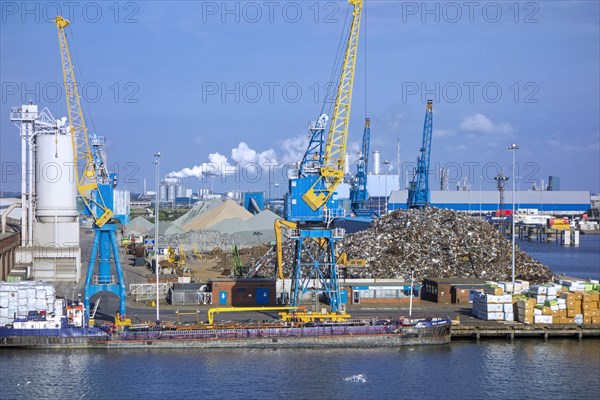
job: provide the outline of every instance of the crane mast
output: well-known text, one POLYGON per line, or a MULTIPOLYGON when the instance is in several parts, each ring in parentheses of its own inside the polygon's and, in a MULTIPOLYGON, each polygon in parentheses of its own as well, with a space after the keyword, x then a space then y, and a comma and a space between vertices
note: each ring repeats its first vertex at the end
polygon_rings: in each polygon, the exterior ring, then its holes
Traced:
POLYGON ((85 207, 84 212, 93 219, 94 239, 89 261, 84 290, 84 304, 87 318, 89 315, 90 297, 102 291, 111 292, 120 298, 120 315, 125 316, 126 293, 124 280, 119 258, 116 236, 116 221, 127 223, 129 213, 121 212, 116 215, 114 204, 114 189, 116 185, 116 174, 109 174, 102 153, 102 139, 94 135, 89 135, 86 127, 75 74, 65 30, 71 23, 58 15, 54 21, 57 28, 67 107, 74 157, 74 166, 77 189, 85 207), (116 275, 112 275, 111 264, 113 264, 116 275), (97 260, 98 262, 98 273, 94 274, 97 260))
POLYGON ((417 167, 413 179, 409 185, 407 204, 409 208, 424 208, 430 204, 429 173, 430 159, 432 136, 433 114, 433 101, 428 99, 427 104, 423 131, 422 144, 417 162, 417 167))
POLYGON ((362 0, 347 0, 354 7, 352 20, 345 54, 338 86, 333 115, 330 124, 323 156, 323 163, 320 170, 320 176, 302 197, 305 202, 314 210, 321 208, 331 197, 339 185, 343 181, 344 175, 345 156, 347 143, 352 99, 354 78, 358 49, 360 26, 363 5, 362 0))

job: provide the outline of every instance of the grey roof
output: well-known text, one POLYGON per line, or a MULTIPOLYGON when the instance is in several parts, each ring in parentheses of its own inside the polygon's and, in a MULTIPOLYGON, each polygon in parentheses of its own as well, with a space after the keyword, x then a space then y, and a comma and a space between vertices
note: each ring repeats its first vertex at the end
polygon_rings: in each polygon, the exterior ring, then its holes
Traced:
MULTIPOLYGON (((517 203, 526 204, 590 204, 590 191, 516 191, 515 198, 517 203)), ((475 189, 470 191, 431 191, 431 204, 474 203, 497 204, 499 201, 499 193, 496 189, 492 191, 488 190, 480 191, 475 189)), ((405 190, 397 190, 392 192, 389 199, 389 203, 400 204, 406 204, 408 192, 405 190)), ((505 190, 505 201, 507 204, 512 203, 512 190, 505 190)))
POLYGON ((451 277, 446 278, 426 278, 425 280, 440 284, 464 285, 481 284, 479 285, 485 284, 488 280, 480 278, 471 278, 451 277))

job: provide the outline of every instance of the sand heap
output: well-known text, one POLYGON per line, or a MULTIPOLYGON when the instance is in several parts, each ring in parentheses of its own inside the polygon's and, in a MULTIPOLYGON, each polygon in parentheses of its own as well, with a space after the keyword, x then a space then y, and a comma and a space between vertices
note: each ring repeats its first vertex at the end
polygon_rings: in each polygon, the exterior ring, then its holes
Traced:
POLYGON ((126 233, 132 233, 136 235, 140 235, 144 234, 148 231, 154 229, 154 223, 150 222, 145 217, 139 216, 130 221, 126 228, 126 233))
POLYGON ((274 221, 280 217, 270 211, 266 210, 254 215, 247 211, 232 200, 211 200, 211 201, 197 205, 175 221, 165 230, 166 240, 170 243, 182 244, 186 246, 207 246, 211 248, 221 248, 229 252, 233 244, 237 244, 241 248, 263 243, 269 243, 275 241, 274 228, 274 221))
POLYGON ((198 203, 192 209, 172 223, 173 227, 166 231, 166 235, 197 230, 201 230, 208 229, 226 220, 235 218, 244 221, 251 218, 252 214, 231 200, 227 200, 223 201, 219 199, 215 199, 207 202, 198 203))

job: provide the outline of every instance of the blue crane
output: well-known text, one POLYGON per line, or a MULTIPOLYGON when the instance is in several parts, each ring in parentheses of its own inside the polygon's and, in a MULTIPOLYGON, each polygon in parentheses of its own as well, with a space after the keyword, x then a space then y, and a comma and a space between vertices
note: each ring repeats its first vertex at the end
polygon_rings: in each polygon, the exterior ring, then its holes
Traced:
POLYGON ((432 100, 428 100, 427 103, 423 130, 422 145, 420 151, 420 155, 417 160, 417 167, 412 180, 409 185, 407 202, 408 208, 424 208, 430 204, 429 173, 430 160, 432 136, 433 116, 432 110, 433 106, 432 100))
POLYGON ((80 197, 84 204, 84 213, 93 219, 94 238, 84 287, 84 305, 87 321, 89 317, 90 299, 97 293, 105 291, 115 294, 120 300, 120 315, 124 317, 126 309, 126 291, 123 273, 119 260, 118 247, 116 239, 117 221, 127 225, 129 217, 127 206, 115 210, 115 189, 117 181, 116 174, 108 172, 102 153, 103 138, 87 132, 76 79, 67 41, 65 30, 71 23, 59 15, 54 21, 58 30, 58 34, 70 133, 74 154, 75 179, 80 197), (94 275, 96 262, 98 262, 98 273, 94 275), (115 275, 111 271, 113 263, 115 275))
POLYGON ((367 174, 369 162, 370 142, 370 118, 366 118, 360 157, 357 163, 357 173, 352 182, 352 186, 350 190, 351 210, 358 217, 371 217, 375 214, 374 210, 369 209, 367 205, 369 197, 367 186, 367 174))

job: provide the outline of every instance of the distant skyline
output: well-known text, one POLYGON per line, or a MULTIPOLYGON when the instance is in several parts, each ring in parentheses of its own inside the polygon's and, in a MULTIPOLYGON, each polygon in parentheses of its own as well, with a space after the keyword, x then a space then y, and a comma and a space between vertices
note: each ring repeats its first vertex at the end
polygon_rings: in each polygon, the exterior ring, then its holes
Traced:
MULTIPOLYGON (((50 20, 60 13, 73 23, 67 30, 81 87, 89 130, 107 137, 109 164, 120 173, 121 188, 141 193, 145 177, 150 191, 154 189, 153 153, 162 152, 161 176, 185 176, 184 184, 195 191, 214 185, 215 190, 266 190, 278 182, 282 194, 287 182, 281 166, 299 161, 305 150, 308 122, 331 110, 330 80, 349 6, 346 1, 308 1, 280 1, 16 2, 2 2, 0 28, 0 154, 2 191, 20 190, 20 147, 18 130, 9 120, 10 108, 32 100, 42 108, 48 107, 56 118, 66 115, 56 28, 50 20)), ((400 141, 401 176, 416 163, 420 146, 426 99, 434 100, 434 133, 432 151, 432 190, 439 189, 439 167, 450 168, 450 191, 467 175, 473 190, 493 190, 493 177, 500 168, 511 177, 512 154, 507 148, 512 142, 521 146, 516 154, 520 191, 551 175, 560 177, 561 190, 600 190, 600 3, 595 1, 482 2, 409 2, 365 0, 348 148, 353 163, 357 157, 365 117, 371 117, 371 150, 381 151, 381 161, 390 160, 390 173, 398 171, 396 141, 400 141)))

